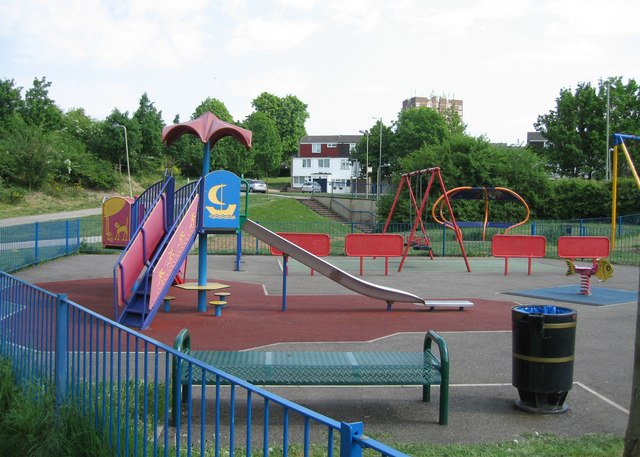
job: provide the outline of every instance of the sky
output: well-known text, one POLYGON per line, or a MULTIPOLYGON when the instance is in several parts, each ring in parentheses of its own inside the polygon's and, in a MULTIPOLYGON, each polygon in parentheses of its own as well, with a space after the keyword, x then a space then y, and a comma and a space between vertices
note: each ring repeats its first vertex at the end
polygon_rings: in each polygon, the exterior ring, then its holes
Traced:
POLYGON ((580 82, 598 86, 598 81, 613 76, 640 81, 640 29, 636 22, 640 6, 636 0, 125 0, 0 0, 0 79, 13 80, 24 91, 43 75, 52 85, 48 94, 62 110, 83 108, 88 116, 101 121, 115 109, 133 114, 144 92, 170 125, 178 114, 186 122, 200 103, 209 97, 222 101, 236 121, 243 121, 253 110, 250 102, 265 91, 280 97, 293 94, 306 104, 310 116, 305 126, 309 135, 351 135, 371 128, 380 118, 387 127, 397 119, 403 100, 413 97, 444 96, 463 100, 463 120, 470 135, 483 136, 493 142, 523 144, 537 117, 555 109, 555 101, 562 89, 574 90, 580 82))

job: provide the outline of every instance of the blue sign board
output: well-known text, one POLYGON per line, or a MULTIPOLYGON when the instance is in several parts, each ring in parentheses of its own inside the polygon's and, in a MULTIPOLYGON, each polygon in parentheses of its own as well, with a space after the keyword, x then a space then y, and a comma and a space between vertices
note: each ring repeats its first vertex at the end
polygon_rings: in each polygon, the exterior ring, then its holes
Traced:
POLYGON ((205 231, 209 229, 238 229, 240 222, 240 178, 233 173, 225 170, 220 170, 209 173, 205 176, 204 185, 204 194, 202 199, 203 209, 203 227, 205 231))

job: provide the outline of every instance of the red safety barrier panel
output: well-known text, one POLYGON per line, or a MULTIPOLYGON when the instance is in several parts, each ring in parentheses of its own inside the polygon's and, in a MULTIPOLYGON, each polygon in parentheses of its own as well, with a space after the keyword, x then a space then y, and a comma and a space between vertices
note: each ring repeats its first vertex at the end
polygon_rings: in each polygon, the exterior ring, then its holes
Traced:
POLYGON ((496 257, 505 257, 505 270, 504 274, 508 275, 508 260, 510 257, 523 258, 528 258, 528 274, 531 275, 532 265, 532 258, 541 258, 545 256, 546 252, 546 237, 537 235, 495 235, 492 239, 492 255, 496 257))
POLYGON ((601 258, 608 257, 610 252, 610 241, 608 237, 600 236, 563 236, 558 238, 557 244, 558 256, 562 258, 601 258))
POLYGON ((404 237, 398 234, 348 234, 345 238, 345 253, 349 256, 360 257, 360 275, 363 275, 363 257, 385 257, 385 275, 388 275, 388 257, 402 257, 404 249, 404 237))
MULTIPOLYGON (((327 234, 317 233, 299 233, 289 232, 287 233, 276 233, 280 236, 313 254, 319 257, 329 256, 330 252, 330 238, 327 234)), ((285 254, 271 245, 270 249, 271 255, 277 255, 281 256, 285 254)))

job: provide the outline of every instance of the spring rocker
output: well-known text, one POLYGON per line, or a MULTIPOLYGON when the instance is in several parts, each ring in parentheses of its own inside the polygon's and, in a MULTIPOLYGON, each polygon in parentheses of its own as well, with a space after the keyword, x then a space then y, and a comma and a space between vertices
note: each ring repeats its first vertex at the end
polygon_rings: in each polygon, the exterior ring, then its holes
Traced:
POLYGON ((580 275, 580 288, 579 295, 591 295, 591 276, 594 275, 601 281, 605 281, 613 275, 613 267, 610 262, 603 258, 597 258, 591 266, 576 266, 573 259, 566 259, 566 263, 568 268, 566 275, 568 276, 576 274, 576 273, 580 275))

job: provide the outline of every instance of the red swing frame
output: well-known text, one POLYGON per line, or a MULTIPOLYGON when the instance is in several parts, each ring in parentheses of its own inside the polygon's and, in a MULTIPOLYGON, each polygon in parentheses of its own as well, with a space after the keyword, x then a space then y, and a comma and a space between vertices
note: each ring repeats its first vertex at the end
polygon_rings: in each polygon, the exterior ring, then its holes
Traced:
MULTIPOLYGON (((471 271, 465 249, 462 240, 461 232, 457 224, 440 171, 440 167, 433 167, 428 169, 418 170, 403 174, 383 229, 383 233, 386 233, 391 221, 394 212, 404 186, 406 183, 412 204, 416 214, 412 229, 408 239, 398 268, 398 272, 402 272, 402 268, 413 242, 416 238, 416 232, 419 225, 428 247, 429 240, 424 224, 422 220, 422 216, 427 202, 434 179, 437 176, 445 201, 451 217, 451 224, 462 253, 468 273, 471 271), (411 185, 411 179, 412 177, 425 175, 429 173, 429 181, 422 198, 420 206, 418 207, 417 200, 411 185)), ((433 260, 433 254, 430 250, 430 255, 433 260)))

